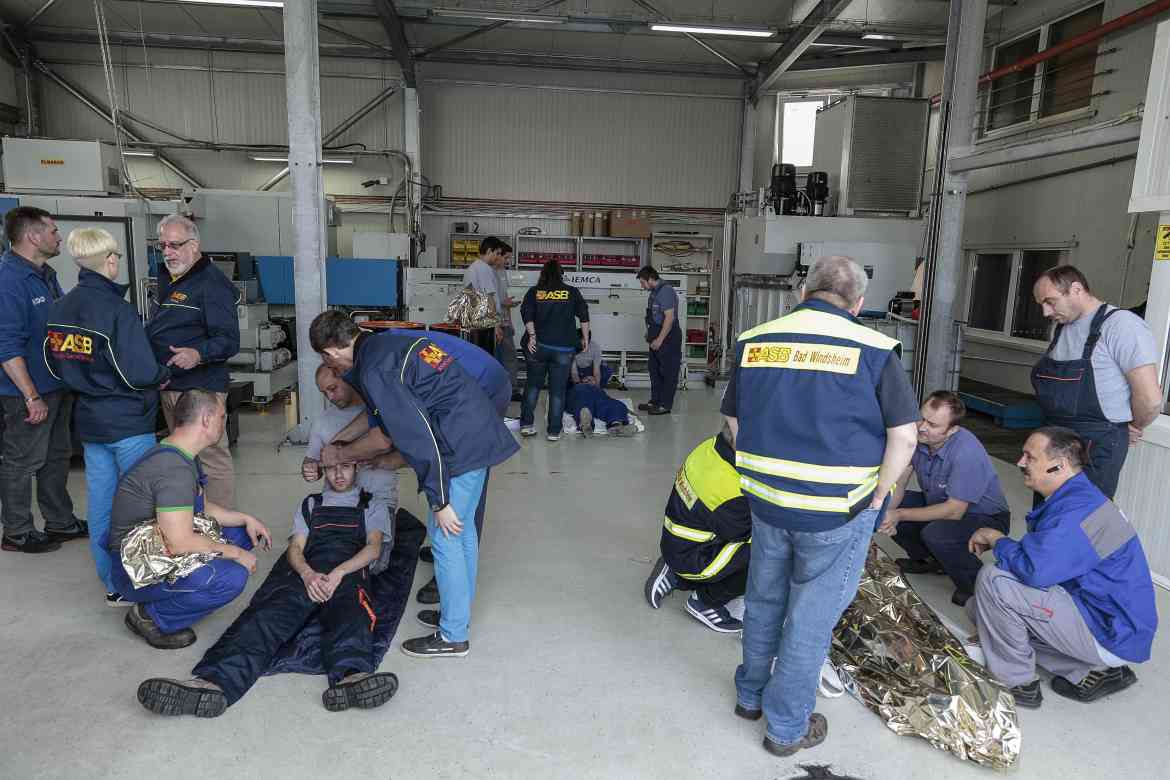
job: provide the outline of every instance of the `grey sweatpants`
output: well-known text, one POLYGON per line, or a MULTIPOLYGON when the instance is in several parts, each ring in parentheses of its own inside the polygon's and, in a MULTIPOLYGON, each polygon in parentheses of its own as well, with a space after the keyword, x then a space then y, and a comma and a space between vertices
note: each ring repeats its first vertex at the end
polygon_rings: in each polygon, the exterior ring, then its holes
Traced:
POLYGON ((1077 685, 1092 670, 1105 668, 1099 646, 1070 595, 1063 588, 1056 586, 1043 590, 1024 585, 1010 573, 989 564, 983 566, 977 577, 974 597, 966 605, 968 615, 976 624, 987 667, 994 677, 1008 687, 1028 684, 1037 679, 1036 665, 1077 685))

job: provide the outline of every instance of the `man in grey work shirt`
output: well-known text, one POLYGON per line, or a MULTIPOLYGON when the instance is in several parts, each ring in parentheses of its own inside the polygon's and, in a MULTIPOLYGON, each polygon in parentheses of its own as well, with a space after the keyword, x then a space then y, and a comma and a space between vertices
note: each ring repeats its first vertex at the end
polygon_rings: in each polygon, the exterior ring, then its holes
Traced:
POLYGON ((511 321, 510 310, 515 304, 507 295, 506 279, 501 278, 512 253, 512 247, 494 236, 488 236, 480 242, 480 257, 466 269, 463 284, 492 297, 502 322, 495 328, 494 347, 490 349, 482 343, 479 344, 492 353, 508 372, 514 387, 517 368, 516 351, 513 326, 511 321))
POLYGON ((1129 445, 1135 444, 1144 429, 1160 415, 1163 394, 1158 384, 1157 351, 1147 324, 1135 315, 1104 303, 1094 295, 1085 276, 1073 266, 1066 265, 1047 270, 1036 282, 1032 292, 1045 317, 1057 323, 1052 343, 1032 371, 1032 383, 1047 425, 1067 426, 1087 442, 1086 476, 1110 499, 1114 496, 1129 445))

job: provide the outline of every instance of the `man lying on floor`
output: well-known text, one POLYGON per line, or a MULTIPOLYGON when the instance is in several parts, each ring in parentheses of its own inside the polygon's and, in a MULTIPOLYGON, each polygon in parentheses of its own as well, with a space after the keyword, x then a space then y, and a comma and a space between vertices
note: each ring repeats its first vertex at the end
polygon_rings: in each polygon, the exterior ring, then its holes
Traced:
POLYGON ((190 681, 159 678, 145 680, 138 688, 138 701, 156 714, 216 717, 241 698, 269 667, 279 650, 311 620, 322 621, 322 658, 330 682, 321 699, 329 711, 378 707, 393 697, 398 683, 394 673, 375 673, 373 629, 377 618, 367 588, 367 566, 378 559, 384 538, 393 538, 390 516, 382 504, 370 504, 370 494, 357 488, 357 467, 351 462, 325 468, 326 489, 305 499, 297 513, 288 549, 253 597, 251 603, 196 666, 190 681))

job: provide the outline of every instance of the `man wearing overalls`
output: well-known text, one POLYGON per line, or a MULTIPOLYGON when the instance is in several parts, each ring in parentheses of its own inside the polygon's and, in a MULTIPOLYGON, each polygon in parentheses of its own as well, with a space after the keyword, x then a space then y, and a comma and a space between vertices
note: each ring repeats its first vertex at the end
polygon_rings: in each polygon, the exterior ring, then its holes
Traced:
POLYGON ((306 497, 295 518, 289 546, 246 608, 193 670, 194 679, 187 682, 156 677, 140 684, 137 697, 144 707, 158 714, 216 717, 241 698, 267 670, 278 651, 311 620, 319 619, 323 626, 320 654, 330 682, 321 699, 328 711, 378 707, 393 697, 398 683, 394 673, 375 673, 373 630, 377 620, 367 585, 367 566, 379 558, 383 537, 392 537, 390 514, 383 503, 371 503, 371 495, 358 487, 356 464, 344 463, 325 468, 326 490, 306 497))
POLYGON ((652 415, 670 414, 678 385, 682 356, 682 335, 678 320, 678 295, 671 284, 663 282, 658 273, 652 266, 645 266, 638 272, 637 277, 642 288, 650 293, 645 316, 646 338, 649 348, 648 365, 651 387, 649 403, 639 404, 638 408, 652 415))
POLYGON ((1157 353, 1152 335, 1145 322, 1134 314, 1106 304, 1094 296, 1084 275, 1073 266, 1066 265, 1047 270, 1036 282, 1032 291, 1045 316, 1057 324, 1048 350, 1031 371, 1032 385, 1044 415, 1044 425, 1069 427, 1085 441, 1088 450, 1084 473, 1107 497, 1113 499, 1129 446, 1140 438, 1143 430, 1159 416, 1163 394, 1158 384, 1157 353))

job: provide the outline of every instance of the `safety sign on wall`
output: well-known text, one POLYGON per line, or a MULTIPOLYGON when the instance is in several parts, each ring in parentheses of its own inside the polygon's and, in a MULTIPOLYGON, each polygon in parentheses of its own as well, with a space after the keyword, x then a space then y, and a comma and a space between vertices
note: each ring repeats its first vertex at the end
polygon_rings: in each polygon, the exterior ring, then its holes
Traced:
POLYGON ((1154 253, 1154 259, 1160 261, 1170 261, 1170 224, 1158 224, 1157 229, 1154 253))

